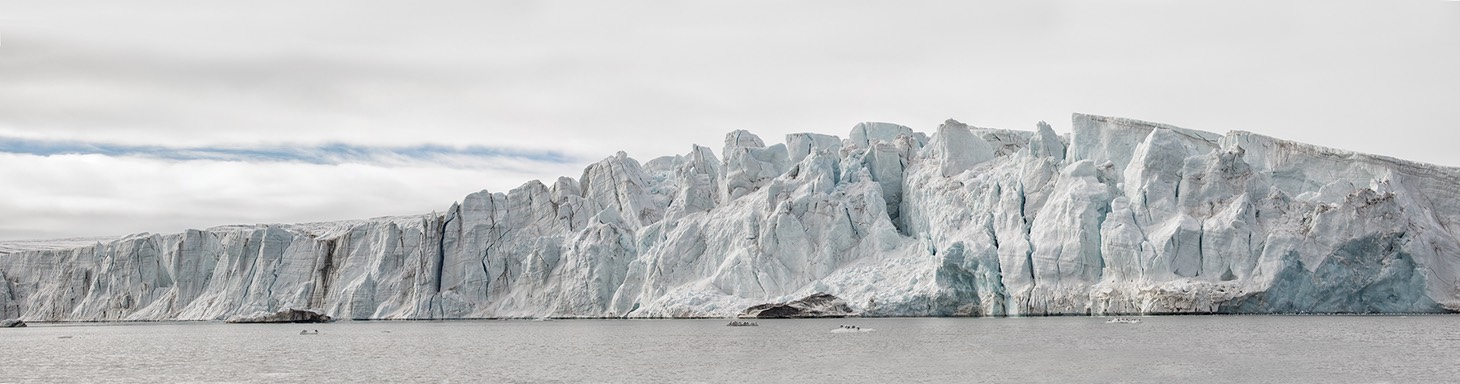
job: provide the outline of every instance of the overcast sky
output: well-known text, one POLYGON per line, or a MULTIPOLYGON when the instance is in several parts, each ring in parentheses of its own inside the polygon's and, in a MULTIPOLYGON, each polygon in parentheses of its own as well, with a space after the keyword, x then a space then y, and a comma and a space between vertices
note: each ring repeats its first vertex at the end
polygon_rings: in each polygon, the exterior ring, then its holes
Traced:
POLYGON ((1244 130, 1292 140, 1460 167, 1460 72, 1460 2, 1450 1, 941 1, 464 1, 458 2, 0 1, 0 240, 169 232, 227 224, 321 221, 442 211, 468 193, 480 190, 505 191, 532 179, 578 176, 584 166, 622 149, 641 161, 688 152, 692 143, 718 149, 727 131, 744 128, 779 143, 786 133, 810 131, 843 135, 858 121, 890 121, 930 132, 947 117, 984 127, 1031 129, 1041 119, 1068 133, 1071 112, 1121 116, 1217 132, 1244 130))

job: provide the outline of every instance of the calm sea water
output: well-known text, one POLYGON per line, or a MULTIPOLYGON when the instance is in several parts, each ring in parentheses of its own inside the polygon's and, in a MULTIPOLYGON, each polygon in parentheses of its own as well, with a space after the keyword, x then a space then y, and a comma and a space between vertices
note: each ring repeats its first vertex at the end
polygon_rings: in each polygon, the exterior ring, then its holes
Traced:
POLYGON ((760 320, 758 327, 727 327, 724 320, 569 320, 545 321, 353 322, 298 325, 198 323, 43 324, 17 329, 0 329, 0 382, 599 382, 618 383, 661 382, 1128 382, 1456 382, 1460 374, 1460 316, 1187 316, 1143 318, 1140 324, 1106 324, 1101 317, 760 320), (854 324, 875 332, 833 333, 839 324, 854 324), (319 335, 298 335, 301 329, 319 329, 319 335))

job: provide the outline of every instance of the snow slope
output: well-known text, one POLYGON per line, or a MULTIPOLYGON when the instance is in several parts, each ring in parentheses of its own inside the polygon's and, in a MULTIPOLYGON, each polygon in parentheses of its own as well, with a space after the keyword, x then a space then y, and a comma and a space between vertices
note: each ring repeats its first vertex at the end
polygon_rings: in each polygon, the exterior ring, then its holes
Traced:
POLYGON ((441 213, 332 223, 219 227, 164 235, 144 234, 92 241, 0 243, 0 318, 35 320, 102 320, 215 319, 286 308, 316 308, 337 319, 383 319, 503 317, 730 317, 755 304, 789 301, 820 292, 837 295, 866 316, 895 316, 1195 313, 1445 312, 1460 309, 1460 169, 1328 149, 1237 131, 1222 135, 1133 120, 1076 114, 1071 135, 1062 138, 1041 122, 1033 132, 975 128, 950 120, 929 136, 892 123, 857 123, 847 139, 810 133, 788 135, 784 144, 769 145, 746 130, 729 133, 718 158, 710 147, 692 146, 688 154, 638 162, 621 152, 587 167, 579 177, 527 183, 510 191, 473 193, 441 213))

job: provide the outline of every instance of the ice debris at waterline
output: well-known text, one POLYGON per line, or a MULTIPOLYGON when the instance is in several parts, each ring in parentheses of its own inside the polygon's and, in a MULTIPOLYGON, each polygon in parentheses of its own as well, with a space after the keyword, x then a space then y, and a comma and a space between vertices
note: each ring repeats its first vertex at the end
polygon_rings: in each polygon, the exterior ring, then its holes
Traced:
POLYGON ((12 328, 27 327, 27 325, 24 321, 17 319, 7 319, 3 320, 0 320, 0 328, 12 328))
POLYGON ((1317 147, 1235 130, 1224 135, 1126 119, 1075 114, 1070 135, 1059 136, 1045 123, 1032 132, 977 128, 950 120, 930 135, 888 123, 858 123, 847 139, 816 133, 793 134, 770 146, 746 130, 729 133, 720 151, 693 145, 687 154, 638 162, 622 152, 587 167, 579 177, 527 183, 510 191, 473 193, 441 213, 327 223, 219 227, 165 235, 143 234, 76 247, 5 244, 0 266, 0 317, 44 321, 215 319, 287 308, 317 308, 338 319, 388 319, 503 317, 732 317, 752 305, 793 300, 818 292, 836 295, 862 316, 1042 315, 1053 314, 1442 312, 1460 309, 1460 169, 1317 147))
POLYGON ((818 293, 801 299, 785 303, 770 303, 753 306, 742 311, 737 317, 744 318, 806 318, 829 317, 845 317, 855 313, 846 302, 832 295, 824 293, 818 293))
POLYGON ((274 312, 259 311, 251 314, 234 316, 225 321, 231 323, 322 323, 332 321, 331 317, 318 310, 285 308, 274 312))

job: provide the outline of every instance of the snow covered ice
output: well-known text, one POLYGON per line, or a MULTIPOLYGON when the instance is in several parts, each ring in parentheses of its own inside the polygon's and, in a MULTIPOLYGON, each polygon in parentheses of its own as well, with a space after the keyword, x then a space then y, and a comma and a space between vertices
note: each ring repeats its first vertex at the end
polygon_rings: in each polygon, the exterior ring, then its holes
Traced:
POLYGON ((1460 307, 1460 169, 1329 149, 1234 130, 1223 135, 1134 120, 1076 114, 1068 137, 1041 123, 1032 131, 984 129, 949 120, 929 135, 892 123, 858 123, 846 138, 802 132, 770 145, 747 130, 729 133, 720 151, 693 145, 687 154, 640 162, 621 152, 589 166, 577 178, 529 182, 510 191, 474 193, 439 213, 344 222, 220 227, 174 234, 143 234, 91 241, 0 243, 0 320, 213 320, 306 307, 343 320, 495 317, 731 317, 757 304, 787 302, 819 293, 834 294, 863 316, 1211 313, 1446 312, 1460 307))

